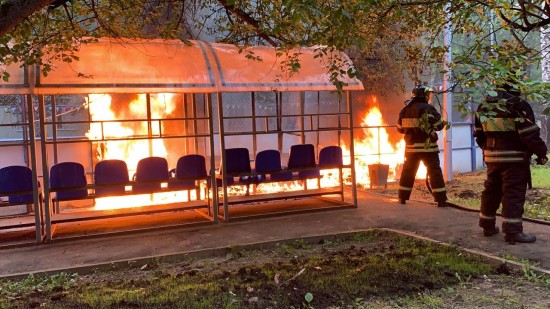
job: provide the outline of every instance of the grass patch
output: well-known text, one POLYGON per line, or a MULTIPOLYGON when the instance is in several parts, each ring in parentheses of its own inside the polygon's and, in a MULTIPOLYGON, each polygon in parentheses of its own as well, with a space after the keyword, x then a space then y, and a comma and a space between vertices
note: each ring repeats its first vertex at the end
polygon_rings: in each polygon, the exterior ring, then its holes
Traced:
POLYGON ((455 289, 474 278, 481 278, 495 273, 495 269, 476 256, 466 254, 453 247, 407 237, 384 231, 375 230, 353 235, 348 238, 315 244, 308 244, 300 241, 271 249, 235 251, 230 256, 169 264, 161 263, 150 266, 135 265, 123 270, 103 271, 91 275, 81 276, 64 274, 45 278, 30 277, 19 281, 0 281, 0 307, 97 308, 312 308, 344 308, 349 305, 359 309, 367 299, 399 299, 407 304, 412 299, 437 307, 440 301, 424 294, 430 291, 455 289))
MULTIPOLYGON (((527 191, 527 197, 525 205, 525 210, 524 217, 542 220, 546 221, 550 221, 550 168, 547 166, 532 166, 531 170, 533 189, 527 191)), ((450 195, 449 200, 453 203, 470 209, 479 210, 481 201, 479 197, 462 197, 458 195, 450 195)), ((478 187, 479 193, 483 188, 483 181, 479 181, 479 183, 471 183, 472 187, 478 187)))
POLYGON ((550 189, 550 167, 546 166, 537 166, 537 165, 531 167, 531 171, 532 177, 533 187, 538 188, 543 188, 550 189))

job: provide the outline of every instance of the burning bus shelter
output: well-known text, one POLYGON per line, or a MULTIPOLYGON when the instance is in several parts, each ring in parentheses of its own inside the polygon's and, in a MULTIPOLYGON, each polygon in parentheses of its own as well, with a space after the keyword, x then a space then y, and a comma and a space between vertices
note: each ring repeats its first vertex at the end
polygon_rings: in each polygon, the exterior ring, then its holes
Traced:
MULTIPOLYGON (((24 209, 19 216, 11 214, 0 218, 2 229, 34 227, 37 241, 52 239, 54 235, 78 236, 67 227, 84 226, 83 222, 95 222, 93 230, 80 230, 81 233, 110 232, 115 218, 126 217, 126 230, 155 227, 160 223, 138 223, 137 216, 161 213, 198 213, 194 219, 166 217, 164 225, 198 222, 198 218, 211 222, 241 215, 259 213, 258 204, 282 199, 282 205, 270 207, 289 209, 288 201, 295 198, 321 197, 325 200, 339 194, 337 206, 356 206, 353 158, 353 126, 350 91, 363 89, 361 82, 353 78, 344 78, 344 93, 339 95, 327 72, 327 65, 314 48, 304 48, 284 55, 269 47, 242 48, 232 45, 194 41, 189 44, 178 41, 139 41, 102 39, 97 42, 83 45, 77 54, 78 62, 53 61, 54 70, 44 77, 37 67, 10 68, 11 81, 0 84, 0 92, 14 99, 13 106, 20 106, 19 136, 14 143, 3 143, 0 152, 25 153, 4 159, 2 166, 27 165, 32 173, 33 210, 24 209), (293 150, 299 160, 291 159, 290 149, 297 145, 306 145, 307 151, 313 150, 315 161, 324 148, 323 158, 333 158, 342 144, 350 148, 340 163, 329 162, 321 171, 316 161, 314 166, 294 165, 304 157, 293 150), (289 170, 257 172, 254 165, 260 152, 274 154, 279 153, 281 162, 296 166, 289 170), (109 176, 99 185, 98 164, 109 160, 107 170, 111 172, 121 166, 127 167, 127 179, 109 176), (235 170, 233 153, 247 151, 250 170, 235 170), (352 186, 352 198, 344 198, 342 169, 347 169, 352 186), (285 72, 286 64, 298 58, 301 67, 298 72, 285 72), (185 163, 192 165, 195 174, 179 176, 185 163), (314 175, 310 177, 276 178, 289 172, 298 175, 314 175), (114 186, 118 194, 96 195, 100 191, 108 191, 114 186)), ((344 53, 334 53, 345 71, 351 64, 344 53)), ((305 210, 300 205, 293 210, 305 210)))

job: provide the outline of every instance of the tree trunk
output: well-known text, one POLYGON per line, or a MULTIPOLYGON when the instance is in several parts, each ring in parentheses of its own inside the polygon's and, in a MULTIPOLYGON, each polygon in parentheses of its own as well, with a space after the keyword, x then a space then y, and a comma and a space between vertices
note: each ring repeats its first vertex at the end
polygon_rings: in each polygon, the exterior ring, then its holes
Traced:
POLYGON ((541 60, 542 74, 542 80, 545 82, 550 82, 550 28, 544 28, 542 29, 541 30, 541 51, 543 55, 542 62, 541 60))
POLYGON ((47 6, 56 1, 57 0, 7 0, 5 1, 0 1, 0 36, 4 36, 12 30, 22 21, 31 15, 35 12, 47 6))
MULTIPOLYGON (((546 82, 550 82, 550 28, 542 28, 541 31, 541 50, 543 57, 541 62, 542 74, 542 81, 546 82)), ((541 138, 545 141, 547 145, 550 145, 550 115, 541 115, 541 138)))

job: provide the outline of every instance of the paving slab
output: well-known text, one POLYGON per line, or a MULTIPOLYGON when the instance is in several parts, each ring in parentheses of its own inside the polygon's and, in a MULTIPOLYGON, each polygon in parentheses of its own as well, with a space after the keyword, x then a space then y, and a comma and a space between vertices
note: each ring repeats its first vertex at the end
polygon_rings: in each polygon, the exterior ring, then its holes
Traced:
POLYGON ((346 209, 286 215, 188 227, 182 227, 152 231, 68 240, 37 245, 0 249, 0 277, 10 277, 33 273, 53 272, 89 268, 121 261, 132 261, 155 257, 182 256, 188 253, 209 252, 233 246, 282 241, 293 239, 323 235, 334 235, 376 228, 387 228, 403 231, 424 237, 500 257, 513 257, 519 261, 528 260, 546 270, 550 270, 550 226, 531 222, 524 222, 524 231, 537 235, 537 242, 533 244, 507 244, 502 233, 489 237, 484 237, 478 225, 478 213, 465 211, 453 207, 439 208, 433 203, 414 201, 408 201, 406 205, 399 204, 396 199, 376 194, 372 192, 360 191, 358 195, 358 207, 346 209))

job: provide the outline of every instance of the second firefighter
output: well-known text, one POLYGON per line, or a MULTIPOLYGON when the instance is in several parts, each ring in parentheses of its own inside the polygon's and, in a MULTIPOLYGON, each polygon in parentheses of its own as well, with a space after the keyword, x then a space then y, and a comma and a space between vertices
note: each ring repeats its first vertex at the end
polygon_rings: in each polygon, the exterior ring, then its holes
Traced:
POLYGON ((439 207, 446 206, 447 197, 445 185, 439 159, 439 148, 437 143, 438 137, 437 131, 444 129, 448 123, 442 117, 435 107, 430 104, 433 93, 432 89, 423 85, 417 85, 412 92, 412 98, 408 104, 401 110, 398 119, 397 130, 405 135, 404 139, 406 143, 405 156, 405 160, 400 180, 398 197, 401 204, 405 204, 410 197, 418 168, 421 161, 426 166, 430 183, 432 193, 439 207))

